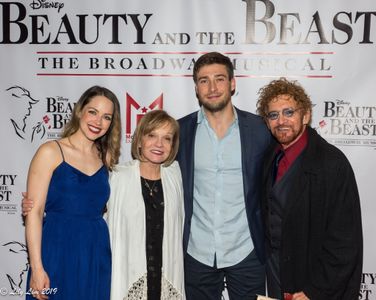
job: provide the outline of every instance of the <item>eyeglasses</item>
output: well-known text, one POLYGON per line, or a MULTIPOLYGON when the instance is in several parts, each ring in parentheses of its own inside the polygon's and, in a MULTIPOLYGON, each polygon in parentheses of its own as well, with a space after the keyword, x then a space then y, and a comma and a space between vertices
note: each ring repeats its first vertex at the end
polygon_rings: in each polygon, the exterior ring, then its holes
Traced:
POLYGON ((297 109, 290 108, 286 108, 281 111, 280 111, 272 111, 266 114, 267 119, 271 120, 275 120, 279 119, 280 113, 281 112, 283 116, 289 118, 293 117, 294 113, 303 108, 295 108, 297 109))

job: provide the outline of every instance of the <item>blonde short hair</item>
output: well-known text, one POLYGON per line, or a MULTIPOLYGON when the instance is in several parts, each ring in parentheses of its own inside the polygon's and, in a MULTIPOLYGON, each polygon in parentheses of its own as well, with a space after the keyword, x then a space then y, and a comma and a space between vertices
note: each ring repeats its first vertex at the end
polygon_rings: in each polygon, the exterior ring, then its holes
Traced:
POLYGON ((178 151, 179 143, 179 123, 164 110, 152 110, 144 115, 139 122, 135 130, 133 137, 131 146, 131 150, 132 158, 136 159, 141 161, 142 159, 139 147, 142 137, 150 133, 156 129, 164 126, 168 124, 171 126, 173 137, 172 142, 171 151, 167 159, 163 164, 165 166, 169 166, 175 159, 178 151))

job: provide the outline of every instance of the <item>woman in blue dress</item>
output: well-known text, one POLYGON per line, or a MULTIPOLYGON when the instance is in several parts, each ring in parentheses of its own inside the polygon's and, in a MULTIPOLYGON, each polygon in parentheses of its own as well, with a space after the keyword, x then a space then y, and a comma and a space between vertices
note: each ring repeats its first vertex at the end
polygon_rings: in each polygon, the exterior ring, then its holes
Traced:
POLYGON ((90 299, 104 300, 109 299, 111 279, 111 252, 107 225, 102 217, 103 211, 110 194, 108 179, 108 173, 118 161, 120 153, 121 129, 119 101, 111 91, 102 87, 94 86, 85 91, 75 106, 70 121, 66 126, 61 140, 47 142, 39 147, 30 164, 27 183, 27 194, 34 202, 34 207, 26 216, 26 238, 29 252, 30 268, 26 299, 53 299, 57 300, 90 299))

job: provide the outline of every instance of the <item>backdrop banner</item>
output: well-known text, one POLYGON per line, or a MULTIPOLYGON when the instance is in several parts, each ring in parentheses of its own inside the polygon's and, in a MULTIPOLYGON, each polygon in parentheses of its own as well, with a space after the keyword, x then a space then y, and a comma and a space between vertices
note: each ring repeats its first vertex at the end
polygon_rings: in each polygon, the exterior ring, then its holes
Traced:
POLYGON ((376 239, 372 238, 376 215, 375 189, 376 127, 376 54, 376 8, 374 0, 353 1, 349 0, 311 0, 302 2, 298 0, 189 0, 87 1, 14 0, 0 2, 0 141, 0 299, 16 299, 24 297, 28 265, 20 203, 22 191, 26 189, 27 172, 31 158, 40 144, 58 138, 64 125, 70 117, 75 103, 84 90, 93 85, 105 86, 115 92, 121 102, 123 133, 121 161, 130 160, 130 143, 137 121, 149 110, 163 108, 177 119, 199 108, 192 78, 193 63, 201 54, 212 51, 222 52, 231 58, 235 67, 236 91, 232 102, 241 109, 256 112, 257 91, 270 81, 282 76, 299 81, 306 89, 314 104, 312 125, 326 139, 344 152, 352 164, 358 184, 361 200, 364 237, 364 259, 362 285, 359 292, 359 299, 376 299, 376 239))

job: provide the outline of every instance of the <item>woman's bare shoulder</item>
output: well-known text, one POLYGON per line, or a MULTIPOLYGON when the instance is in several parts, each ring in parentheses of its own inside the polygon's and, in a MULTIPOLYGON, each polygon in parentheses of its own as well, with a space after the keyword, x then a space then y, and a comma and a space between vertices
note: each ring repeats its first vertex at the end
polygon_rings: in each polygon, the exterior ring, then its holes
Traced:
POLYGON ((49 166, 54 169, 57 165, 61 163, 63 159, 62 156, 59 146, 56 141, 47 141, 39 146, 39 147, 33 158, 33 161, 37 161, 42 162, 45 166, 49 166))

